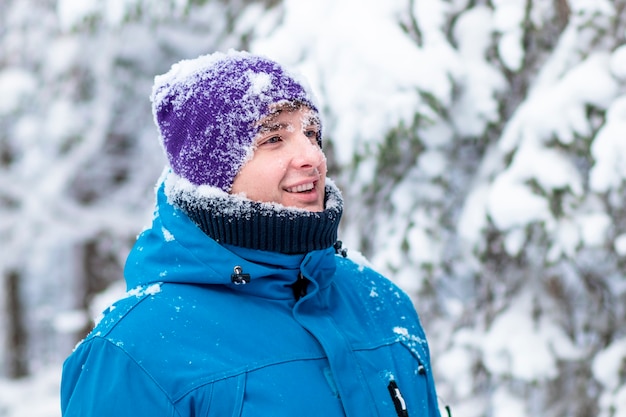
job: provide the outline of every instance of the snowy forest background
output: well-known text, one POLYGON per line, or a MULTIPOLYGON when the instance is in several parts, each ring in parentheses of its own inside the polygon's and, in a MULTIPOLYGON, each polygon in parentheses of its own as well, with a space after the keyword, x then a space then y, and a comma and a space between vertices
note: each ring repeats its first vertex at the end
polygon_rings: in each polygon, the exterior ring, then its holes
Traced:
POLYGON ((0 0, 0 416, 59 417, 58 392, 61 363, 110 299, 123 292, 122 269, 129 247, 151 217, 154 185, 165 163, 150 112, 149 94, 154 76, 165 72, 175 61, 218 50, 241 48, 268 55, 306 74, 322 105, 330 173, 344 192, 347 207, 340 233, 346 246, 367 256, 374 265, 412 295, 429 337, 441 404, 450 404, 454 417, 625 417, 626 409, 626 0, 107 0, 0 0))

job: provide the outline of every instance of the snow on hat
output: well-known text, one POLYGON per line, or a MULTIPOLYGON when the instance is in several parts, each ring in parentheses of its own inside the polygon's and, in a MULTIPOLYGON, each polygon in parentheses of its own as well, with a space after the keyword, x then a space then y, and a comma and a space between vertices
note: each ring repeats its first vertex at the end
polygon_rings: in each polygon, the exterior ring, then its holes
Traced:
POLYGON ((160 133, 160 139, 173 172, 195 185, 207 185, 217 187, 229 193, 234 178, 253 152, 254 139, 258 132, 257 122, 270 114, 270 105, 283 102, 302 102, 317 112, 311 95, 303 82, 299 81, 276 62, 247 52, 230 50, 226 53, 218 52, 174 64, 168 72, 155 78, 151 98, 153 115, 160 133))

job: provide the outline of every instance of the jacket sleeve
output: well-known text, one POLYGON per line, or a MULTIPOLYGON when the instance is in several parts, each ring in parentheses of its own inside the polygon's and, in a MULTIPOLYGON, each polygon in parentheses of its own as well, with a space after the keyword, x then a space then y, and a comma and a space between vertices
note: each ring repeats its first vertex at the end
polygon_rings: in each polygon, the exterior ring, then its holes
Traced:
POLYGON ((64 363, 61 385, 61 408, 63 417, 90 417, 113 416, 119 417, 154 416, 174 417, 178 415, 171 401, 156 383, 144 371, 139 364, 129 358, 122 348, 110 341, 98 337, 94 337, 82 343, 64 363))

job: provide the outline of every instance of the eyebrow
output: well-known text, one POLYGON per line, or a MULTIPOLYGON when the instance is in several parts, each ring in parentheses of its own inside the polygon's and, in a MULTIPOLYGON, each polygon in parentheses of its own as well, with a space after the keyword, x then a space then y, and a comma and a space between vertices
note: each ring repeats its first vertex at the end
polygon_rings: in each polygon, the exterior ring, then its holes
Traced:
POLYGON ((321 126, 321 120, 318 114, 309 114, 311 115, 306 115, 302 120, 304 125, 313 126, 321 126))
POLYGON ((285 123, 275 122, 271 120, 262 123, 261 124, 259 128, 259 132, 265 133, 270 132, 274 132, 279 130, 288 128, 289 124, 285 123))
MULTIPOLYGON (((287 129, 290 125, 290 123, 282 122, 277 122, 276 119, 282 111, 279 111, 269 116, 259 124, 259 133, 263 133, 274 132, 283 129, 287 129)), ((321 121, 319 115, 315 114, 310 114, 303 117, 302 122, 304 126, 313 126, 318 127, 321 125, 321 121)))

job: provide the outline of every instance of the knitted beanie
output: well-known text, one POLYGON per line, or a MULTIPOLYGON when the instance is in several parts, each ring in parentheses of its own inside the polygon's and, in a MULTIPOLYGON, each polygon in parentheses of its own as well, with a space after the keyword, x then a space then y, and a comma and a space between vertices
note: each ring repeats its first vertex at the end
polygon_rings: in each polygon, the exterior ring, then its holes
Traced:
POLYGON ((229 193, 235 177, 245 162, 252 156, 254 141, 259 129, 257 122, 270 114, 271 105, 286 102, 300 102, 317 111, 310 94, 304 84, 274 61, 250 53, 230 50, 226 53, 218 52, 174 64, 168 72, 156 77, 151 96, 153 115, 160 133, 160 138, 172 171, 196 186, 205 185, 216 187, 229 193))

